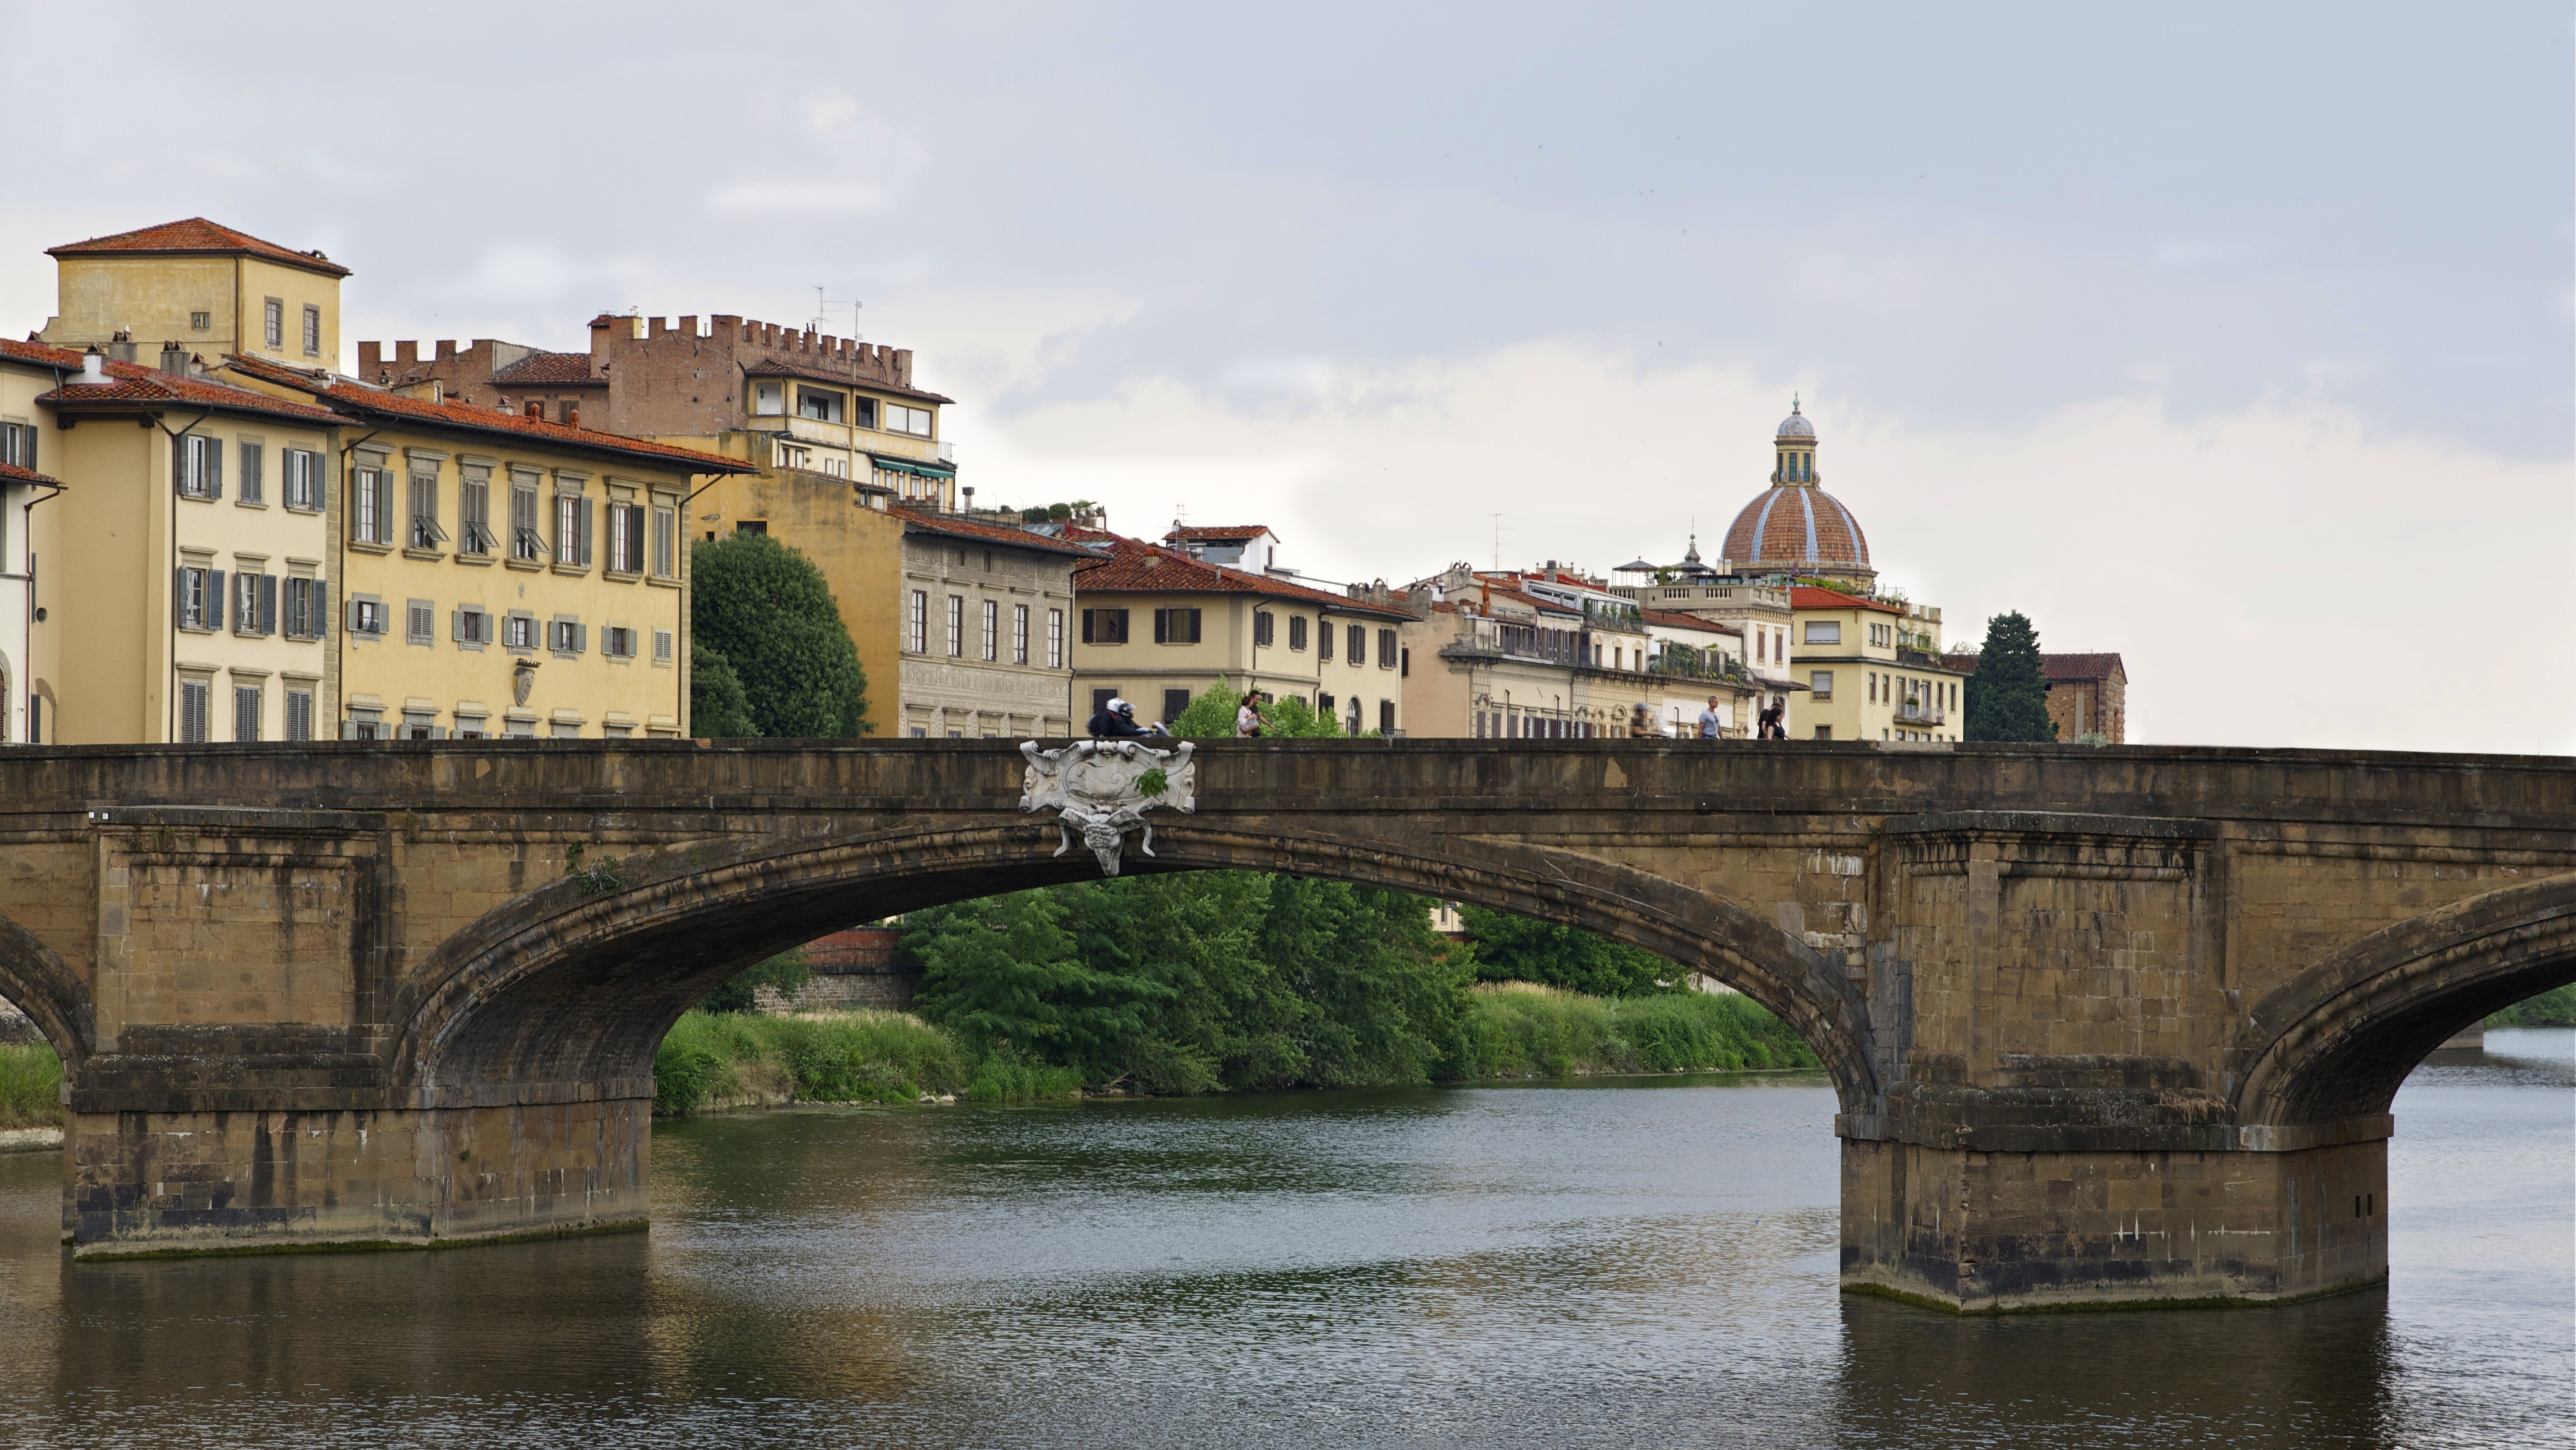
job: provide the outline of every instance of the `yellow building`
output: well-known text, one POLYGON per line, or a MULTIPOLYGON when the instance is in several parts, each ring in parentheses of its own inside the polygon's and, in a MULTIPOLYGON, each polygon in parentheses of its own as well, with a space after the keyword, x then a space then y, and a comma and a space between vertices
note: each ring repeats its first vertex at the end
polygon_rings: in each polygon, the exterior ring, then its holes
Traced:
POLYGON ((699 480, 748 470, 706 453, 235 357, 226 371, 265 388, 308 396, 345 420, 336 551, 342 594, 338 645, 343 707, 338 734, 354 739, 678 737, 688 726, 689 674, 686 537, 679 515, 699 480))
POLYGON ((20 579, 4 582, 30 599, 25 655, 12 686, 13 736, 50 744, 164 743, 310 739, 329 735, 338 695, 330 600, 336 587, 329 474, 340 418, 324 408, 224 384, 188 371, 190 355, 176 351, 167 372, 32 343, 0 343, 0 423, 64 489, 0 527, 25 533, 20 579))
POLYGON ((1106 553, 1074 573, 1080 626, 1073 648, 1075 706, 1085 719, 1113 696, 1132 701, 1140 721, 1168 720, 1180 714, 1194 695, 1217 679, 1238 692, 1302 699, 1352 733, 1402 734, 1404 654, 1399 631, 1413 619, 1409 613, 1195 558, 1189 553, 1123 537, 1071 530, 1106 553))
POLYGON ((336 369, 339 361, 338 284, 350 272, 317 252, 297 252, 198 217, 50 248, 58 269, 58 310, 36 340, 77 350, 92 344, 107 346, 120 335, 149 345, 174 343, 186 353, 211 360, 229 352, 297 366, 336 369))
POLYGON ((1844 740, 1955 741, 1961 738, 1961 673, 1943 660, 1930 636, 1913 634, 1917 615, 1904 604, 1816 587, 1792 587, 1794 669, 1810 692, 1799 708, 1798 738, 1844 740))

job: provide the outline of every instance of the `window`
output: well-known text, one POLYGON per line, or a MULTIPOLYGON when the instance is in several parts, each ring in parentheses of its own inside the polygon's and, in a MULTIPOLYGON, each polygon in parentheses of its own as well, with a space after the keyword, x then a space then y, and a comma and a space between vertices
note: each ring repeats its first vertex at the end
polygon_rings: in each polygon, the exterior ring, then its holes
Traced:
POLYGON ((199 566, 183 566, 177 570, 174 585, 174 603, 176 623, 182 629, 215 629, 221 624, 222 572, 199 566))
POLYGON ((192 331, 201 332, 211 331, 211 311, 191 311, 190 316, 190 326, 192 331))
POLYGON ((310 689, 296 689, 290 687, 286 694, 286 738, 290 741, 309 741, 313 739, 314 697, 310 689))
POLYGON ((39 432, 34 424, 0 423, 0 464, 8 464, 32 470, 38 468, 37 451, 39 432))
POLYGON ((765 536, 768 532, 765 520, 741 520, 734 525, 734 532, 737 537, 754 536, 765 536))
POLYGON ((913 653, 926 653, 927 591, 916 590, 911 592, 907 611, 905 649, 913 653))
POLYGON ((1384 700, 1379 703, 1379 729, 1382 735, 1392 736, 1396 730, 1396 703, 1391 700, 1384 700))
POLYGON ((438 520, 438 487, 435 475, 415 474, 410 477, 408 488, 409 518, 408 547, 417 550, 434 550, 449 538, 438 520))
POLYGON ((652 551, 652 573, 655 578, 675 578, 676 548, 676 509, 656 506, 652 511, 651 525, 652 551))
POLYGON ((1396 632, 1391 629, 1380 629, 1377 633, 1378 666, 1383 669, 1392 669, 1398 664, 1397 657, 1396 632))
POLYGON ((271 297, 264 299, 263 320, 263 337, 265 347, 274 350, 282 350, 284 346, 284 304, 282 299, 271 297))
POLYGON ((212 682, 203 680, 183 680, 179 686, 178 719, 179 740, 184 743, 205 743, 208 739, 208 716, 212 682))
POLYGON ((1082 610, 1081 641, 1086 644, 1122 644, 1128 641, 1129 611, 1124 609, 1101 609, 1082 610))
POLYGON ((858 426, 872 429, 877 427, 877 403, 875 399, 862 397, 856 400, 855 419, 858 426))
POLYGON ((1191 697, 1188 689, 1164 689, 1163 694, 1163 704, 1162 719, 1166 724, 1177 719, 1188 708, 1191 697))
POLYGON ((926 438, 931 437, 933 430, 931 410, 888 403, 883 409, 885 430, 926 438))
POLYGON ((612 503, 608 509, 609 538, 607 567, 612 571, 641 574, 644 568, 643 545, 644 509, 640 505, 612 503))
POLYGON ((1320 661, 1332 661, 1335 656, 1335 642, 1337 631, 1328 621, 1319 620, 1317 633, 1318 657, 1320 661))
POLYGON ((1832 671, 1811 671, 1810 682, 1813 698, 1819 702, 1831 700, 1833 695, 1834 675, 1832 671))
POLYGON ((237 445, 238 474, 239 478, 237 496, 239 502, 247 504, 259 504, 264 502, 264 444, 244 440, 237 445))
POLYGON ((310 577, 289 577, 285 582, 283 633, 289 639, 308 639, 321 637, 327 616, 327 607, 319 591, 321 581, 310 577))
POLYGON ((548 647, 558 656, 571 656, 581 654, 587 647, 587 627, 576 619, 565 616, 558 616, 548 624, 548 647))
POLYGON ((302 352, 309 357, 319 357, 322 350, 322 315, 318 306, 308 304, 302 308, 302 352))
POLYGON ((999 601, 984 600, 981 609, 980 658, 988 662, 998 660, 999 632, 999 601))
POLYGON ((533 478, 514 477, 511 492, 511 557, 523 561, 541 561, 549 551, 539 527, 538 492, 533 478))
POLYGON ((1809 621, 1804 624, 1803 642, 1810 645, 1823 644, 1841 644, 1839 621, 1809 621))
POLYGON ((240 569, 234 574, 233 599, 233 630, 239 634, 266 636, 276 632, 277 582, 273 576, 240 569))
POLYGON ((653 658, 655 663, 667 665, 673 661, 675 650, 675 632, 666 630, 656 630, 653 634, 653 658))
POLYGON ((315 451, 289 448, 282 453, 284 500, 286 508, 302 511, 319 511, 323 505, 320 483, 320 455, 315 451))
POLYGON ((808 419, 836 423, 842 422, 844 415, 844 395, 829 390, 800 386, 797 390, 798 402, 798 416, 808 419))
POLYGON ((493 616, 479 604, 464 604, 452 613, 452 637, 461 648, 478 649, 493 642, 494 634, 493 616))
POLYGON ((1202 611, 1197 608, 1169 608, 1154 610, 1154 637, 1157 644, 1193 644, 1201 642, 1202 611))
POLYGON ((353 634, 379 636, 386 634, 387 624, 384 607, 380 599, 370 596, 355 596, 350 601, 349 629, 353 634))
POLYGON ((1363 704, 1361 698, 1354 696, 1349 703, 1347 721, 1345 728, 1345 734, 1356 736, 1362 732, 1363 704))
POLYGON ((490 556, 498 544, 489 526, 489 476, 469 471, 461 476, 459 494, 460 556, 490 556))
POLYGON ((434 604, 429 600, 413 599, 406 602, 406 640, 409 645, 428 646, 434 642, 434 604))
POLYGON ((1029 606, 1016 603, 1013 607, 1011 663, 1022 666, 1029 664, 1029 606))
POLYGON ((456 722, 452 737, 459 739, 476 740, 487 738, 487 727, 488 717, 459 712, 455 717, 456 722))
POLYGON ((504 617, 502 628, 502 642, 505 649, 532 652, 537 646, 537 622, 532 615, 524 611, 514 611, 504 617))
POLYGON ((1347 637, 1348 663, 1355 667, 1365 665, 1367 650, 1367 630, 1359 625, 1347 626, 1347 637))
POLYGON ((174 484, 179 496, 216 500, 222 497, 222 476, 223 454, 220 439, 191 434, 176 440, 173 453, 174 484))
POLYGON ((1275 632, 1275 615, 1269 611, 1256 610, 1253 617, 1253 642, 1256 647, 1268 647, 1273 645, 1275 632))
POLYGON ((1301 615, 1291 615, 1289 619, 1289 646, 1291 650, 1301 651, 1307 648, 1308 638, 1308 619, 1301 615))
POLYGON ((753 413, 760 416, 782 416, 785 410, 784 401, 784 384, 772 381, 760 381, 753 384, 753 413))
POLYGON ((1832 740, 1832 727, 1828 724, 1821 724, 1814 727, 1813 738, 1817 740, 1832 740))
POLYGON ((781 443, 776 449, 775 460, 778 466, 801 470, 810 470, 812 466, 812 454, 809 448, 781 443))
POLYGON ((557 400, 556 422, 566 426, 579 426, 579 400, 567 398, 557 400))
POLYGON ((389 475, 384 469, 362 468, 355 472, 351 486, 351 540, 356 543, 386 545, 392 543, 389 504, 389 475))
POLYGON ((964 596, 951 594, 946 597, 946 653, 951 657, 963 657, 964 645, 964 596))
POLYGON ((1064 610, 1051 608, 1047 612, 1046 667, 1050 669, 1062 669, 1064 660, 1064 610))
POLYGON ((617 626, 608 626, 603 629, 602 653, 604 657, 630 659, 636 655, 636 631, 629 627, 617 626))
POLYGON ((591 560, 592 500, 571 494, 558 494, 556 512, 555 563, 560 566, 587 568, 591 560))
POLYGON ((257 685, 237 685, 233 690, 234 706, 233 739, 238 742, 256 742, 262 738, 262 704, 263 690, 257 685))
POLYGON ((1117 698, 1119 691, 1115 688, 1094 688, 1092 692, 1092 713, 1096 715, 1106 711, 1111 700, 1117 698))

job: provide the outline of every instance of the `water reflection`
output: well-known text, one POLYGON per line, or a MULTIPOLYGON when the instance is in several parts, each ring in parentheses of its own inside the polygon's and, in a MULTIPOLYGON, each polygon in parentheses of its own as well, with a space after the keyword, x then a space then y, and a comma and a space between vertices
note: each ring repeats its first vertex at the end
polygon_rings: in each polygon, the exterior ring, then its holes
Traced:
POLYGON ((2576 1033, 2496 1033, 2482 1059, 2426 1067, 2401 1095, 2391 1183, 2393 1287, 2284 1310, 1961 1320, 1836 1293, 1832 1095, 1820 1082, 1773 1079, 1332 1094, 1011 1110, 811 1111, 673 1125, 658 1134, 654 1234, 446 1253, 72 1265, 56 1245, 55 1163, 0 1158, 0 1442, 40 1444, 273 1444, 297 1435, 334 1444, 911 1444, 2046 1445, 2542 1443, 2576 1419, 2570 1248, 2576 1033))

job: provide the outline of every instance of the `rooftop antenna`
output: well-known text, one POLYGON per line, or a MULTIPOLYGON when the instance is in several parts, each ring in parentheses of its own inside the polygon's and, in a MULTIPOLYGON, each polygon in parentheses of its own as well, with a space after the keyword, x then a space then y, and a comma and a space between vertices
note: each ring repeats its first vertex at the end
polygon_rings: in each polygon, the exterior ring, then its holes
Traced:
POLYGON ((1504 514, 1497 512, 1491 516, 1493 523, 1493 571, 1500 573, 1499 554, 1500 532, 1500 521, 1504 514))
MULTIPOLYGON (((817 312, 811 323, 811 330, 820 333, 830 333, 829 313, 833 308, 844 304, 827 299, 825 286, 817 285, 814 289, 817 294, 817 312)), ((853 300, 846 304, 853 308, 853 331, 855 331, 856 313, 859 304, 853 300)))

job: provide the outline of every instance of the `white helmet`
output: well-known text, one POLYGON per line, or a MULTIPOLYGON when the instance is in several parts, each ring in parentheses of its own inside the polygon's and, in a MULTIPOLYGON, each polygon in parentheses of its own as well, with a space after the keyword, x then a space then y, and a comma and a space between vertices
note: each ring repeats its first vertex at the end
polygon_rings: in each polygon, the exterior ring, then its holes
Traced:
POLYGON ((1108 709, 1110 713, 1118 715, 1129 715, 1133 713, 1134 707, 1132 703, 1122 698, 1114 697, 1108 703, 1108 709))

